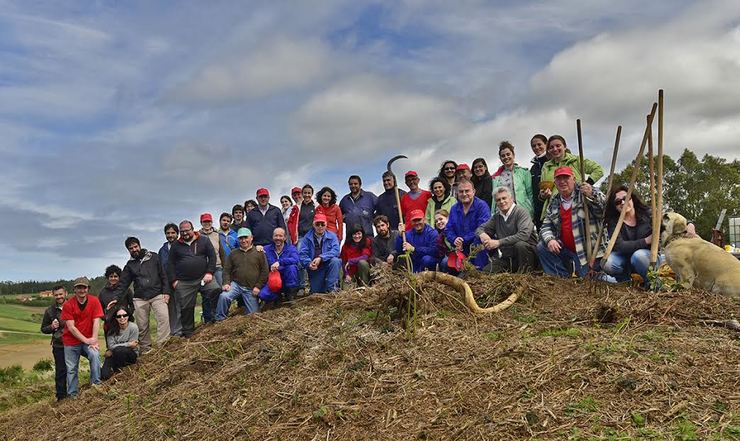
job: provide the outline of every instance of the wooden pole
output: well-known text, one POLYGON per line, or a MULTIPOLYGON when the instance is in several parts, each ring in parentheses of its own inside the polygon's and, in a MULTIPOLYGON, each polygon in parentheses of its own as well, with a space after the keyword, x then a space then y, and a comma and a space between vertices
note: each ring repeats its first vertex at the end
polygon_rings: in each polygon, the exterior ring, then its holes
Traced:
POLYGON ((406 242, 405 230, 405 226, 400 199, 400 194, 398 186, 398 182, 394 174, 393 176, 395 184, 395 193, 400 223, 404 223, 404 229, 403 227, 400 233, 401 233, 403 242, 406 242))
MULTIPOLYGON (((645 150, 649 133, 656 111, 657 103, 653 103, 650 114, 648 116, 648 123, 647 123, 639 151, 636 158, 634 167, 628 191, 624 201, 630 200, 640 168, 641 160, 645 150)), ((612 251, 624 221, 626 210, 622 210, 614 231, 609 241, 606 252, 602 258, 603 263, 607 260, 612 251)))
MULTIPOLYGON (((622 125, 619 125, 617 129, 611 164, 609 178, 608 176, 607 192, 610 192, 612 188, 615 169, 621 136, 622 125)), ((605 222, 600 222, 596 241, 589 262, 589 266, 592 267, 595 261, 595 257, 601 244, 603 234, 603 230, 605 227, 605 222)))
POLYGON ((657 164, 656 187, 657 198, 656 207, 653 208, 653 215, 651 247, 651 266, 654 267, 657 260, 659 244, 660 230, 660 225, 663 214, 663 145, 664 127, 663 123, 664 99, 663 91, 661 88, 658 93, 658 147, 657 164))
POLYGON ((651 202, 651 258, 650 262, 651 266, 654 266, 655 262, 652 258, 652 240, 655 239, 656 223, 656 204, 657 204, 655 188, 655 162, 653 144, 653 136, 652 125, 651 125, 649 134, 648 143, 649 173, 650 174, 649 181, 649 190, 651 202))
MULTIPOLYGON (((585 220, 584 228, 585 236, 585 242, 587 261, 591 263, 591 253, 592 249, 591 247, 590 224, 590 216, 588 206, 582 192, 579 191, 581 198, 581 202, 584 208, 585 220)), ((579 152, 579 164, 581 179, 581 183, 585 182, 584 160, 581 125, 581 119, 576 119, 577 129, 577 133, 579 152)))

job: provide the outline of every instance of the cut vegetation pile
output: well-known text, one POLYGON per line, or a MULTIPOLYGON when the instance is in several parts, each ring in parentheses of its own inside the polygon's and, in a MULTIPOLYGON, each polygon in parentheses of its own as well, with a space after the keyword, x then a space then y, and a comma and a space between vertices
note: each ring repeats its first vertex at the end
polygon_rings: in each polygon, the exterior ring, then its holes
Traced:
POLYGON ((731 300, 696 291, 652 294, 617 286, 522 275, 482 276, 468 280, 481 306, 496 304, 523 283, 525 291, 515 306, 499 314, 472 316, 451 289, 433 282, 417 285, 405 276, 394 274, 375 287, 301 299, 296 305, 251 316, 232 317, 220 324, 201 328, 192 339, 172 341, 161 350, 142 357, 139 364, 117 376, 97 390, 85 388, 79 398, 56 405, 42 403, 0 414, 0 437, 7 439, 242 439, 323 439, 740 439, 740 342, 736 331, 705 324, 704 319, 731 319, 740 316, 740 307, 731 300), (407 312, 407 299, 414 288, 419 293, 415 321, 407 312))

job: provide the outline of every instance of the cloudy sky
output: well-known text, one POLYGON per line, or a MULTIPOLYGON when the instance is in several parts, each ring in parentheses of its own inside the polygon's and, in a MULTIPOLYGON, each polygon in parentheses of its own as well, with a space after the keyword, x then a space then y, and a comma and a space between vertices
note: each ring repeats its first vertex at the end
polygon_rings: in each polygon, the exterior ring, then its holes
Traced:
POLYGON ((327 0, 312 2, 239 1, 99 1, 33 2, 0 0, 0 218, 4 233, 0 238, 0 280, 44 280, 101 275, 106 264, 125 264, 124 238, 137 234, 145 247, 159 249, 164 223, 229 210, 234 203, 253 198, 256 187, 269 187, 274 201, 295 184, 330 185, 344 195, 348 174, 363 175, 366 188, 376 190, 388 157, 401 153, 412 159, 397 163, 400 171, 416 168, 426 182, 446 157, 469 163, 479 155, 498 167, 497 144, 507 138, 517 147, 518 163, 529 166, 529 139, 534 133, 561 134, 576 148, 575 118, 583 119, 585 155, 608 167, 616 126, 623 125, 621 166, 636 155, 645 117, 660 87, 666 90, 666 151, 675 157, 684 147, 732 159, 740 156, 740 1, 581 1, 419 1, 380 2, 327 0))

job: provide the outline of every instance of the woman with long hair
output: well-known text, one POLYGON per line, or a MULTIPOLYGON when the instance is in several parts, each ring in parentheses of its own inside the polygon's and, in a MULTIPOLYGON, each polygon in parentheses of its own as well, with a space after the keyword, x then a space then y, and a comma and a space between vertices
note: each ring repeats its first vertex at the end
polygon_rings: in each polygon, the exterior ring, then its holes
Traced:
POLYGON ((471 179, 475 188, 475 196, 481 199, 489 205, 489 207, 492 206, 493 197, 492 196, 493 187, 492 182, 492 178, 486 162, 484 158, 476 158, 472 164, 473 173, 471 179))
POLYGON ((135 363, 138 357, 139 349, 138 345, 139 333, 138 326, 134 323, 129 321, 129 312, 122 306, 115 306, 113 310, 106 333, 106 339, 107 349, 104 355, 105 360, 101 370, 101 379, 106 380, 124 367, 135 363))
POLYGON ((333 189, 327 186, 322 188, 316 195, 316 201, 319 203, 315 209, 315 214, 322 214, 326 216, 327 220, 327 230, 336 234, 339 241, 341 243, 343 236, 343 218, 341 210, 337 203, 337 196, 333 189))
POLYGON ((648 285, 647 271, 650 263, 652 236, 652 228, 651 211, 641 200, 638 194, 633 192, 630 199, 626 199, 628 188, 625 184, 614 188, 609 194, 605 211, 605 220, 610 238, 615 228, 621 213, 625 212, 623 224, 617 237, 614 248, 607 260, 602 266, 604 272, 616 278, 617 282, 629 281, 633 272, 641 276, 646 286, 648 285))
POLYGON ((447 180, 436 177, 430 181, 429 189, 432 194, 427 203, 425 214, 427 224, 431 226, 435 225, 435 213, 441 209, 445 209, 448 213, 450 209, 457 201, 451 194, 451 189, 447 180))
MULTIPOLYGON (((283 195, 280 199, 281 206, 281 210, 284 220, 286 227, 289 224, 293 206, 293 202, 291 198, 287 195, 283 195)), ((286 232, 286 239, 289 243, 293 243, 292 235, 289 227, 286 232)))
POLYGON ((369 259, 372 253, 372 246, 370 238, 367 237, 361 225, 354 225, 349 232, 349 237, 342 247, 340 255, 345 272, 345 282, 349 282, 354 279, 359 285, 368 286, 370 281, 369 259))
MULTIPOLYGON (((502 165, 493 175, 493 189, 502 186, 509 189, 515 203, 526 210, 532 218, 533 215, 533 207, 532 200, 533 196, 531 174, 528 170, 516 164, 515 159, 514 147, 509 141, 502 141, 499 147, 499 155, 502 165)), ((498 210, 494 204, 491 208, 491 212, 494 213, 498 210)))
POLYGON ((454 198, 456 195, 456 178, 457 168, 458 164, 452 160, 445 160, 442 164, 438 173, 438 178, 445 180, 448 184, 451 190, 451 194, 454 198))
POLYGON ((538 196, 540 185, 543 164, 548 160, 547 149, 547 142, 548 138, 542 134, 535 134, 530 141, 530 145, 534 156, 531 162, 530 173, 532 177, 532 189, 536 197, 533 197, 533 213, 534 211, 533 221, 539 230, 541 224, 540 220, 543 208, 543 202, 538 196))

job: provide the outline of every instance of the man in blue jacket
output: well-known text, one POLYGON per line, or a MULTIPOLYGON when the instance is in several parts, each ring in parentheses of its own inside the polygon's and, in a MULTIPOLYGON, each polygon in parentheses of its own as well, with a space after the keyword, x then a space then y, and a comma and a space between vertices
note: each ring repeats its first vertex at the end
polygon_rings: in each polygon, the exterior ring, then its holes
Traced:
POLYGON ((327 221, 326 216, 322 214, 315 214, 312 228, 303 238, 300 245, 299 257, 301 265, 307 270, 312 293, 324 293, 337 290, 339 281, 341 266, 339 241, 336 235, 326 229, 327 221))
MULTIPOLYGON (((437 246, 438 234, 436 230, 425 223, 425 213, 419 209, 410 211, 411 228, 405 232, 406 239, 404 242, 400 234, 396 240, 396 247, 399 257, 399 261, 407 255, 405 253, 409 252, 412 264, 412 268, 413 272, 420 272, 424 270, 435 270, 439 260, 437 246)), ((399 223, 399 229, 404 227, 402 223, 399 223)))
MULTIPOLYGON (((445 232, 446 237, 450 244, 453 244, 458 251, 462 251, 465 256, 469 256, 470 252, 470 246, 475 243, 481 243, 475 231, 490 218, 490 207, 482 200, 476 197, 473 183, 468 178, 461 178, 457 184, 457 198, 458 202, 451 207, 448 221, 445 232)), ((476 267, 481 268, 488 263, 486 253, 479 253, 475 262, 472 262, 476 267)))
POLYGON ((280 227, 286 229, 285 221, 281 210, 276 206, 269 204, 269 191, 265 188, 261 188, 256 191, 258 203, 256 208, 248 212, 246 216, 246 222, 247 226, 252 232, 254 245, 265 246, 271 242, 274 229, 280 227))
POLYGON ((339 205, 346 225, 346 231, 348 231, 355 225, 362 225, 364 231, 366 236, 371 238, 374 236, 373 229, 373 221, 377 205, 377 196, 371 192, 364 191, 361 187, 362 183, 361 178, 356 175, 351 175, 348 180, 350 192, 342 198, 339 205))
POLYGON ((283 302, 288 302, 292 301, 299 287, 298 265, 299 261, 299 256, 296 247, 286 240, 286 232, 281 228, 276 228, 273 233, 273 242, 264 247, 264 251, 270 272, 279 271, 282 282, 282 289, 278 292, 271 292, 267 283, 263 288, 260 297, 269 302, 275 300, 279 297, 283 302))

